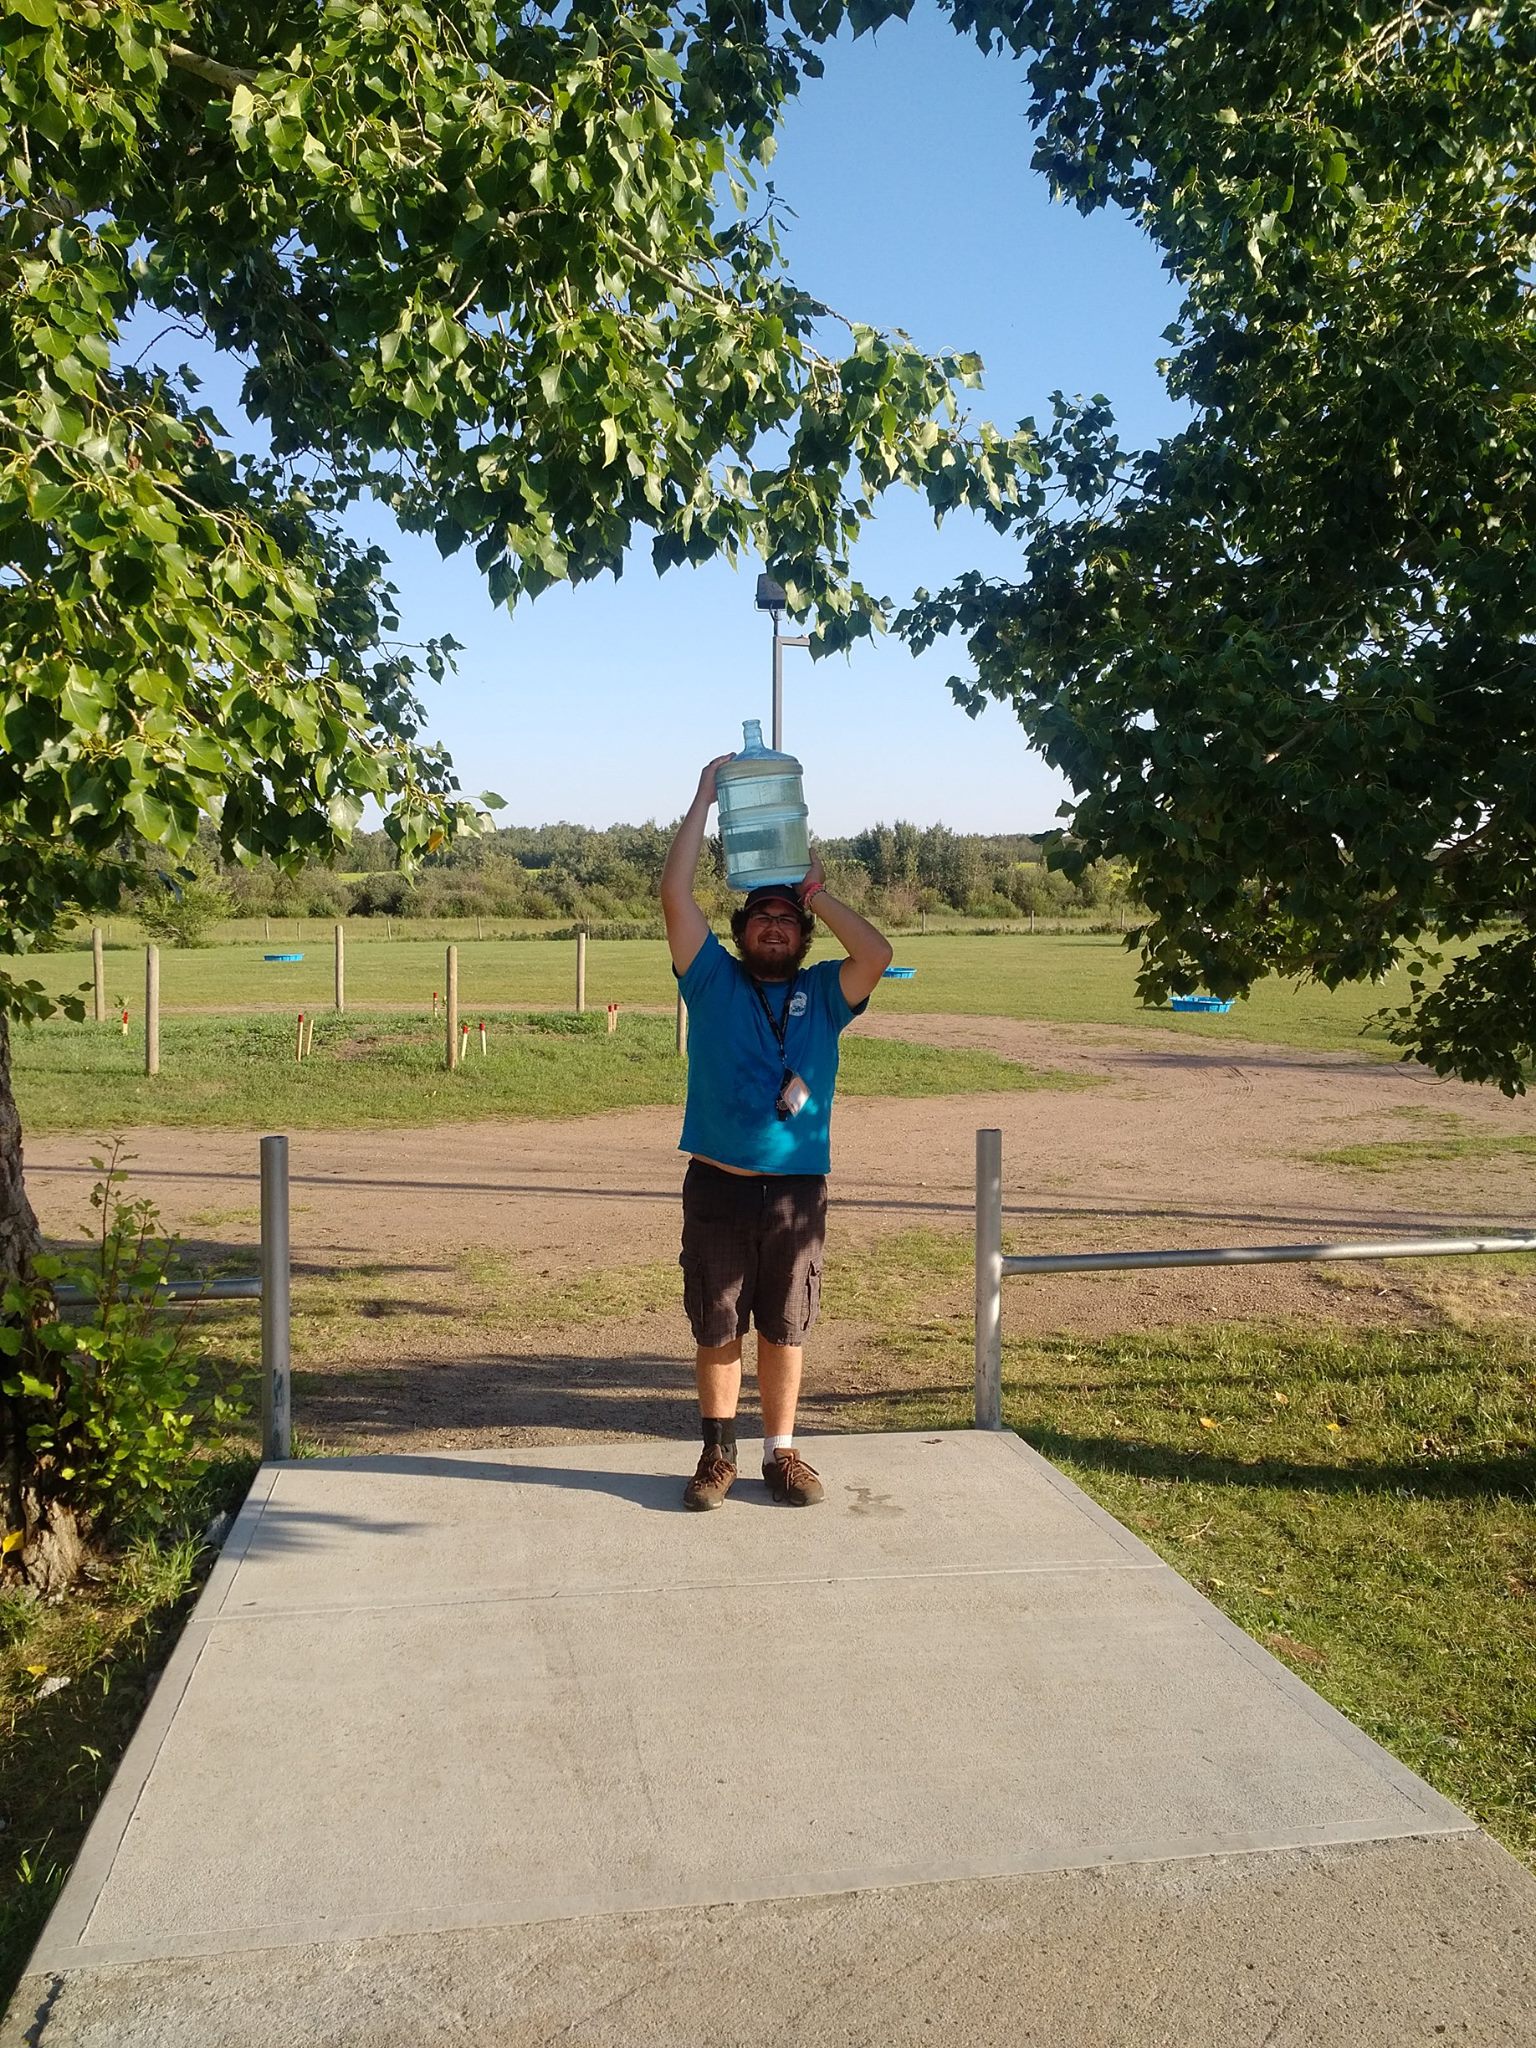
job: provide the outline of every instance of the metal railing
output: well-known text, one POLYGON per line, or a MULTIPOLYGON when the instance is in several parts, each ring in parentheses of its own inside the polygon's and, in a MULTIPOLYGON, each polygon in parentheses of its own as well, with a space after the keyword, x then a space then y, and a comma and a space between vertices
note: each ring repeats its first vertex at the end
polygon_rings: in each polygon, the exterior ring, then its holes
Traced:
POLYGON ((979 1429, 1002 1429, 1002 1280, 1020 1274, 1135 1270, 1525 1252, 1536 1252, 1536 1235, 1263 1246, 1232 1246, 1201 1249, 1007 1255, 1002 1248, 1002 1133, 996 1129, 978 1129, 976 1136, 975 1273, 975 1424, 979 1429))
MULTIPOLYGON (((1002 1429, 1002 1281, 1015 1275, 1536 1252, 1536 1234, 1285 1245, 1026 1255, 1004 1254, 1002 1243, 1002 1135, 999 1129, 979 1129, 976 1134, 974 1387, 976 1427, 1002 1429)), ((164 1290, 166 1300, 259 1300, 261 1306, 262 1456, 273 1461, 292 1457, 291 1282, 288 1138, 273 1134, 260 1140, 260 1276, 169 1283, 164 1290)), ((78 1298, 61 1289, 61 1302, 78 1298)))

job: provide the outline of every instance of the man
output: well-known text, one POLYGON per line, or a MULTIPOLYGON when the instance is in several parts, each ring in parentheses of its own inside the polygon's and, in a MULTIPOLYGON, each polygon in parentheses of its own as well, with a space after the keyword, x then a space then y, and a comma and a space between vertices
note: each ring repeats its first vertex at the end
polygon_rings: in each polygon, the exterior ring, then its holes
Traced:
POLYGON ((764 1439, 763 1478, 775 1500, 802 1507, 825 1498, 819 1477, 795 1449, 794 1429, 805 1339, 819 1308, 829 1157, 829 1124, 842 1030, 862 1011, 893 954, 884 936, 827 891, 818 859, 798 886, 764 886, 750 892, 730 920, 739 959, 732 959, 712 932, 692 893, 705 827, 724 755, 707 764, 665 862, 660 891, 673 966, 691 1017, 687 1105, 679 1149, 691 1155, 683 1189, 682 1263, 685 1301, 694 1337, 704 1451, 683 1502, 695 1511, 721 1507, 738 1473, 735 1425, 741 1380, 742 1339, 751 1323, 757 1327, 757 1373, 764 1439), (802 966, 819 916, 846 950, 846 959, 802 966))

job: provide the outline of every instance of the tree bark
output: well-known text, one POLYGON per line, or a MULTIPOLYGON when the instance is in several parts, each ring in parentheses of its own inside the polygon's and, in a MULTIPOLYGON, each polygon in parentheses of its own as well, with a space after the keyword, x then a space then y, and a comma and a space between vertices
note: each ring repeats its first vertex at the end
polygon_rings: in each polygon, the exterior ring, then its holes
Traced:
MULTIPOLYGON (((0 1285, 26 1274, 39 1244, 38 1226, 24 1187, 20 1121, 12 1090, 8 1019, 0 1010, 0 1285)), ((0 1440, 3 1444, 4 1522, 7 1530, 28 1528, 24 1488, 23 1449, 24 1425, 19 1398, 7 1394, 0 1404, 0 1440)), ((22 1560, 7 1552, 5 1567, 27 1569, 22 1560)))
POLYGON ((256 70, 226 64, 173 42, 162 43, 162 53, 170 65, 230 96, 238 86, 251 84, 258 75, 256 70))
MULTIPOLYGON (((25 1418, 20 1397, 0 1398, 0 1483, 6 1531, 25 1531, 25 1547, 5 1554, 4 1571, 24 1579, 39 1595, 61 1590, 75 1581, 87 1552, 86 1528, 74 1509, 41 1493, 25 1455, 25 1418)), ((21 1124, 12 1089, 8 1020, 0 1011, 0 1284, 27 1274, 40 1244, 39 1228, 24 1186, 21 1124)))
POLYGON ((39 1246, 39 1228, 24 1186, 21 1125, 12 1089, 8 1019, 0 1012, 0 1283, 26 1273, 39 1246))

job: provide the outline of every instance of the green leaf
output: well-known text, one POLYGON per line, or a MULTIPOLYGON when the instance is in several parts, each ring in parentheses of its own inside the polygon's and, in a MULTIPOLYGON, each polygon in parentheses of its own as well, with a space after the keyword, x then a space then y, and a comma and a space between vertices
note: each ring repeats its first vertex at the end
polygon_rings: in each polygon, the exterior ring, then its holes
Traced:
POLYGON ((363 814, 363 805, 360 799, 349 792, 343 792, 332 796, 327 803, 327 815, 332 826, 338 833, 349 834, 355 829, 363 814))

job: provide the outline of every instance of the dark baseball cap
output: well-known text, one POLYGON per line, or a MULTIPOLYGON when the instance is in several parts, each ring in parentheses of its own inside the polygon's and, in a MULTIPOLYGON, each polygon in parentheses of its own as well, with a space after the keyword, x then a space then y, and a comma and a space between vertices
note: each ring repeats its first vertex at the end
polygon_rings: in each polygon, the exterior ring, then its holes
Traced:
POLYGON ((766 884, 749 890, 742 906, 742 916, 750 915, 753 910, 769 902, 784 903, 798 912, 804 912, 798 893, 792 885, 766 884))

